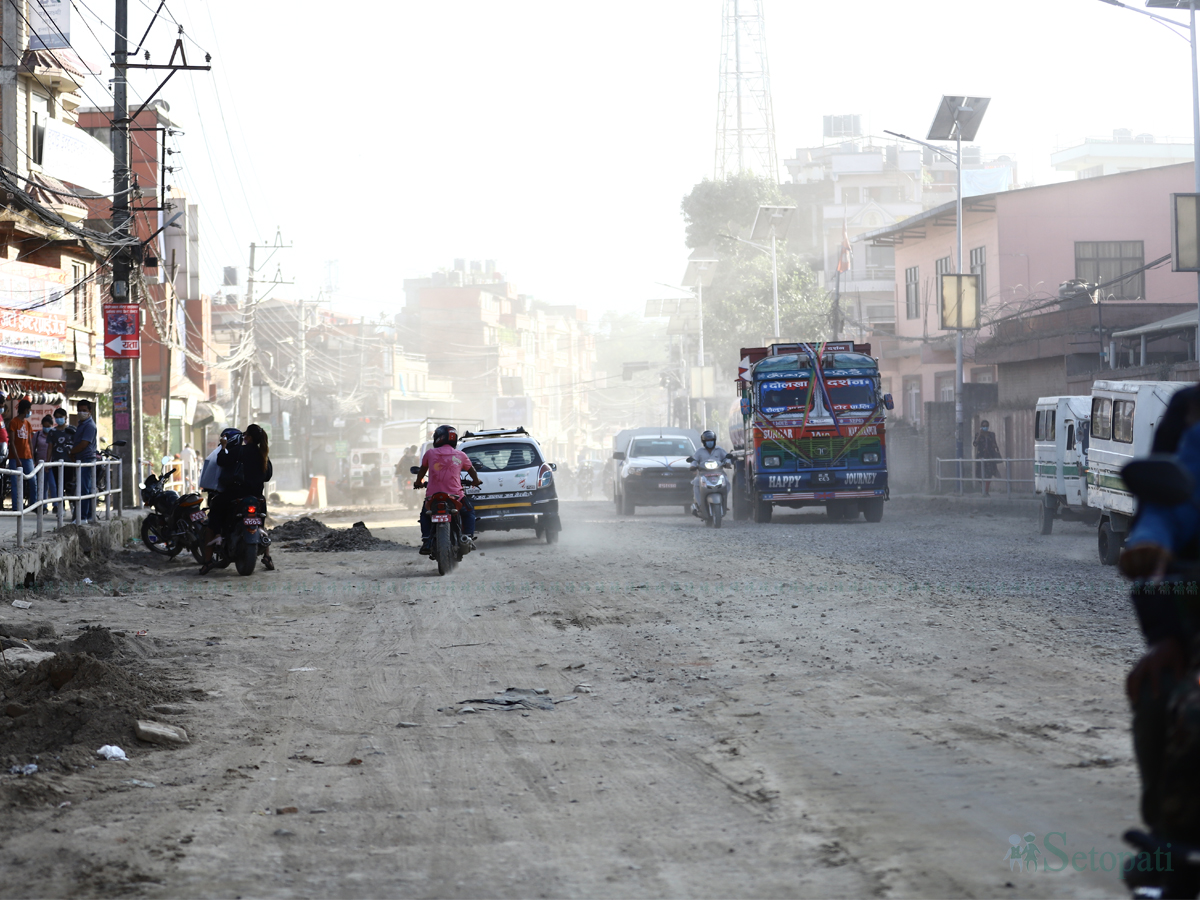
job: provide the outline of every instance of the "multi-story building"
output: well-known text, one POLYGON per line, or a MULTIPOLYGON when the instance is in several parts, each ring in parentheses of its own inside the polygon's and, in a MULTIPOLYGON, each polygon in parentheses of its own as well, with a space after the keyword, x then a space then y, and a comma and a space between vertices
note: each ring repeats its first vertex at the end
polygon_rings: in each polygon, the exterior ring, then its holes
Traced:
POLYGON ((1077 179, 1082 179, 1160 166, 1174 165, 1193 161, 1194 145, 1192 139, 1158 139, 1152 134, 1134 134, 1128 129, 1114 129, 1111 138, 1085 138, 1081 144, 1055 151, 1051 156, 1051 165, 1060 172, 1074 172, 1077 179))
MULTIPOLYGON (((895 223, 955 198, 956 176, 953 163, 927 149, 917 149, 862 135, 858 116, 827 116, 825 122, 826 145, 797 150, 793 158, 785 161, 790 181, 780 187, 797 206, 788 235, 788 246, 816 270, 825 289, 840 291, 842 315, 848 333, 862 339, 872 332, 883 333, 895 325, 895 262, 891 246, 854 244, 850 269, 836 279, 838 259, 844 233, 853 242, 857 236, 895 223)), ((1015 177, 1015 167, 1008 156, 985 160, 978 146, 964 146, 964 196, 1010 187, 1015 177)))
POLYGON ((81 194, 111 192, 112 155, 109 149, 75 127, 87 70, 74 53, 54 36, 46 19, 32 14, 27 0, 13 0, 4 7, 0 66, 13 75, 0 86, 0 157, 8 200, 0 210, 0 384, 10 395, 28 394, 34 398, 35 422, 57 405, 85 398, 99 403, 101 428, 111 437, 111 412, 105 401, 112 385, 104 367, 99 310, 102 263, 111 248, 101 230, 88 228, 89 209, 81 194))
POLYGON ((521 293, 496 270, 494 264, 456 260, 452 270, 405 282, 406 308, 397 318, 401 343, 426 357, 431 373, 452 379, 459 418, 481 420, 489 424, 524 425, 536 435, 549 454, 573 464, 581 451, 596 445, 587 402, 595 358, 594 340, 587 327, 586 311, 575 306, 546 304, 521 293))
MULTIPOLYGON (((1171 272, 1169 266, 1144 267, 1170 252, 1169 194, 1192 190, 1192 165, 1182 164, 975 196, 963 201, 963 267, 981 277, 984 328, 965 336, 964 380, 969 383, 997 383, 999 400, 1028 406, 1038 394, 1051 395, 1076 390, 1094 374, 1115 364, 1108 351, 1114 333, 1158 320, 1177 309, 1173 304, 1195 304, 1195 276, 1171 272), (1059 314, 1059 284, 1075 279, 1103 287, 1099 305, 1087 303, 1068 314, 1059 314)), ((955 392, 955 334, 939 326, 939 275, 956 271, 955 205, 951 202, 861 236, 861 243, 893 248, 896 261, 896 328, 877 342, 885 389, 897 395, 897 415, 921 428, 927 401, 953 401, 955 392)))

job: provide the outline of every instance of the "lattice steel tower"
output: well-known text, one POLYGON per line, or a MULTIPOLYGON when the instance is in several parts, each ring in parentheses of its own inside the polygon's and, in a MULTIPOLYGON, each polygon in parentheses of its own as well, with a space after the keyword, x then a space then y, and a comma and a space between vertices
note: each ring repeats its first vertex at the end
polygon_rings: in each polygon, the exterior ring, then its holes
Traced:
POLYGON ((779 182, 762 0, 723 0, 723 19, 714 177, 722 181, 727 175, 745 171, 771 176, 775 184, 779 182))

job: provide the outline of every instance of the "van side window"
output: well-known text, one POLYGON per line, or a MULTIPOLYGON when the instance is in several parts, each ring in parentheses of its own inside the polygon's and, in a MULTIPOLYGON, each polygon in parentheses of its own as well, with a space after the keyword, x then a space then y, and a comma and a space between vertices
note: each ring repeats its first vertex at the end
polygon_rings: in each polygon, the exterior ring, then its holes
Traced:
POLYGON ((1056 410, 1041 410, 1036 412, 1035 421, 1035 441, 1055 441, 1055 424, 1056 410))
POLYGON ((1112 400, 1108 398, 1097 397, 1092 399, 1091 426, 1091 435, 1094 439, 1103 440, 1110 440, 1112 436, 1112 400))
POLYGON ((1035 415, 1035 441, 1040 441, 1044 440, 1043 435, 1043 423, 1044 411, 1038 410, 1035 415))
POLYGON ((1127 443, 1133 443, 1133 433, 1135 402, 1123 400, 1113 402, 1112 427, 1112 440, 1127 443))
POLYGON ((1075 450, 1075 428, 1073 423, 1069 423, 1067 426, 1066 437, 1066 450, 1075 450))

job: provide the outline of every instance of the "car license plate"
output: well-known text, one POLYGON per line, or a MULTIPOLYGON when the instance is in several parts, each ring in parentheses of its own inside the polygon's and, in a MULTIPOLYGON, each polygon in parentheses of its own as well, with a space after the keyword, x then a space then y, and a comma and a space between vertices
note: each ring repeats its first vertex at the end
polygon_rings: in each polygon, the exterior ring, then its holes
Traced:
POLYGON ((197 511, 190 514, 190 520, 194 522, 202 521, 206 519, 206 513, 201 511, 197 511))
POLYGON ((245 517, 243 521, 245 525, 262 525, 263 523, 262 518, 252 517, 245 517))
POLYGON ((677 485, 674 483, 659 483, 658 486, 661 489, 674 489, 677 485))
POLYGON ((450 522, 451 518, 449 514, 434 514, 432 517, 432 521, 435 523, 450 522))

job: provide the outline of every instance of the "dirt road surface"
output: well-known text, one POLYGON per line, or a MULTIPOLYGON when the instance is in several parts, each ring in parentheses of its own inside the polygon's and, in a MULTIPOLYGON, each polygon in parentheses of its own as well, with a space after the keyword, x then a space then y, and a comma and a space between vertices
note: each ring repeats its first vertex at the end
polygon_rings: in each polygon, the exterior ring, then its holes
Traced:
MULTIPOLYGON (((770 526, 730 521, 716 532, 670 508, 620 519, 606 502, 566 503, 560 544, 549 546, 522 532, 486 537, 450 578, 417 553, 409 512, 386 510, 326 521, 338 528, 364 517, 374 535, 407 545, 397 550, 320 553, 276 547, 278 571, 241 578, 231 568, 201 579, 190 562, 161 560, 135 546, 98 569, 92 583, 18 592, 33 608, 0 610, 3 626, 50 622, 58 640, 90 635, 111 645, 103 679, 128 679, 128 688, 79 695, 75 730, 34 759, 23 717, 0 717, 0 756, 8 766, 37 762, 37 775, 0 777, 0 896, 198 897, 917 897, 1088 897, 1121 894, 1115 872, 1103 869, 1136 819, 1137 791, 1121 682, 1141 644, 1121 585, 1096 559, 1093 533, 1077 524, 1040 538, 1028 519, 894 500, 881 524, 831 522, 817 511, 780 515, 770 526), (1074 866, 1045 851, 1035 871, 1014 871, 1008 836, 1029 833, 1066 851, 1074 866), (138 715, 185 727, 191 743, 171 750, 135 740, 130 720, 138 715), (510 688, 537 689, 512 710, 480 702, 510 688), (122 745, 130 761, 102 761, 92 753, 102 742, 122 745), (97 623, 119 634, 80 631, 97 623)), ((45 696, 28 716, 66 715, 45 696)), ((5 703, 20 694, 9 672, 5 703)))

